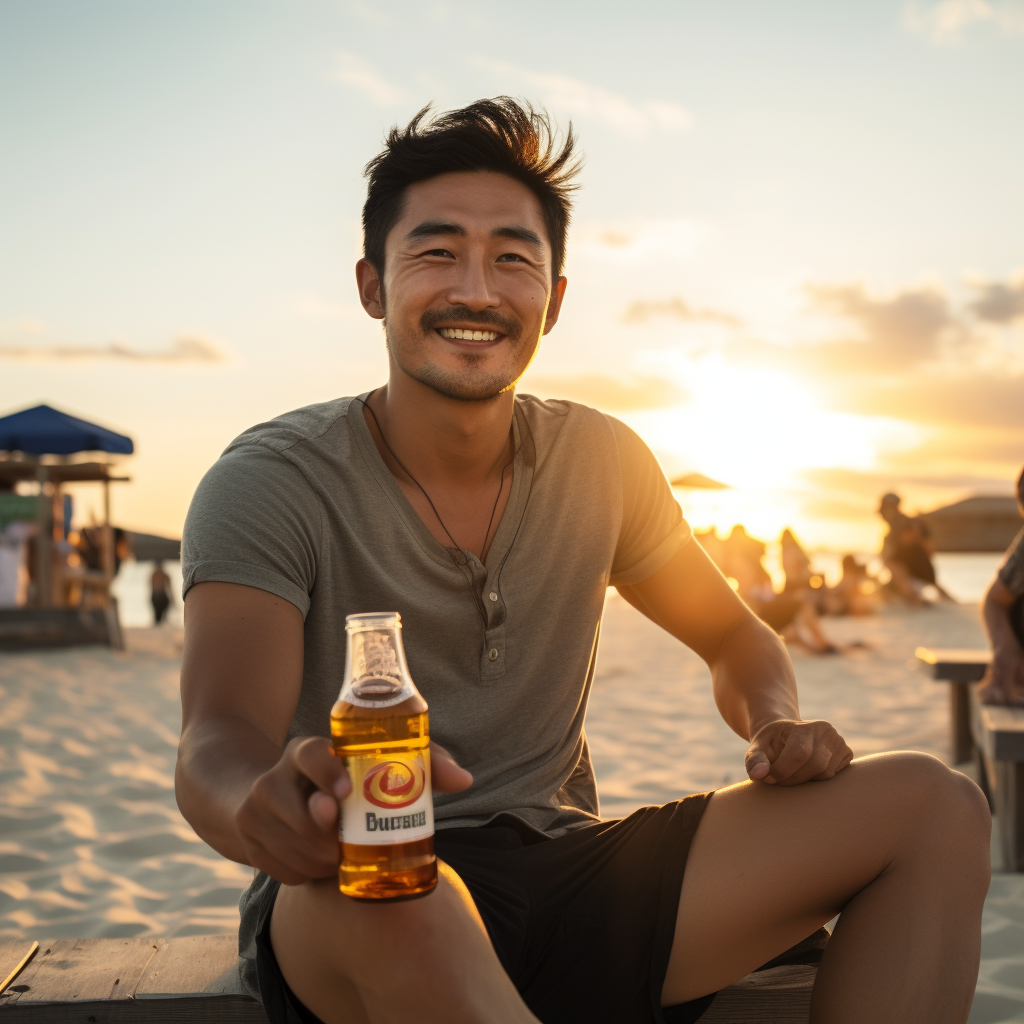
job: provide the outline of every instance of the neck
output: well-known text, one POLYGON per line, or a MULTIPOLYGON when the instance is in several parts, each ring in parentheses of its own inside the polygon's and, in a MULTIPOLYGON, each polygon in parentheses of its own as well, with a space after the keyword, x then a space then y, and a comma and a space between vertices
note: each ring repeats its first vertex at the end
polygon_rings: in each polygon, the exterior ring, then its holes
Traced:
POLYGON ((515 392, 511 390, 486 401, 468 402, 447 398, 393 366, 388 384, 371 394, 368 403, 390 447, 409 471, 421 482, 428 480, 444 485, 466 486, 485 482, 510 460, 512 447, 510 432, 515 392))

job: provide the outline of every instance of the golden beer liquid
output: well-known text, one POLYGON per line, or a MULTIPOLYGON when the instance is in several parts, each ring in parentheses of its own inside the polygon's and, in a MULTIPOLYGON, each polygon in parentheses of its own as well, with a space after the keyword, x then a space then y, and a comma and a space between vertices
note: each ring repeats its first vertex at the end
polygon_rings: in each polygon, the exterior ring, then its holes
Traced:
MULTIPOLYGON (((341 892, 354 898, 380 900, 408 898, 427 894, 436 886, 437 876, 433 837, 398 844, 360 845, 341 842, 339 885, 341 892)), ((379 710, 355 706, 339 700, 331 711, 331 730, 335 753, 344 760, 353 755, 422 752, 428 759, 429 733, 427 705, 418 693, 396 706, 379 710)))

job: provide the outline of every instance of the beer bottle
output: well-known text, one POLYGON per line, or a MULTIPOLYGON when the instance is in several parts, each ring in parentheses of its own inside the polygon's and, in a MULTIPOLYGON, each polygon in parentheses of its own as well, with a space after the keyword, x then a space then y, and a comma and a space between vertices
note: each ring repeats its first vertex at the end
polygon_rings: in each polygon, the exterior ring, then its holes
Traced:
POLYGON ((335 753, 345 761, 353 788, 341 805, 339 886, 342 893, 360 899, 399 899, 427 894, 436 886, 437 876, 433 840, 433 807, 430 777, 428 708, 409 674, 401 634, 401 619, 399 613, 378 613, 346 616, 347 652, 343 686, 331 713, 331 729, 335 753))

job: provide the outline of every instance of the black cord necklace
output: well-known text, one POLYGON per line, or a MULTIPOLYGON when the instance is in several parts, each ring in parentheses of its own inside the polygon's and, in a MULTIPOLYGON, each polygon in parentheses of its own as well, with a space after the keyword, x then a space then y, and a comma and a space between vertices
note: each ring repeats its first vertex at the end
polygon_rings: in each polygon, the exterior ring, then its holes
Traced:
MULTIPOLYGON (((372 417, 385 447, 396 463, 421 492, 426 499, 437 520, 454 548, 463 551, 448 529, 428 493, 423 486, 398 457, 389 443, 378 419, 374 411, 365 400, 358 399, 372 417)), ((504 478, 506 470, 514 463, 516 453, 514 450, 512 458, 502 467, 500 475, 499 486, 488 522, 481 551, 481 562, 488 549, 488 541, 499 501, 504 488, 504 478)))

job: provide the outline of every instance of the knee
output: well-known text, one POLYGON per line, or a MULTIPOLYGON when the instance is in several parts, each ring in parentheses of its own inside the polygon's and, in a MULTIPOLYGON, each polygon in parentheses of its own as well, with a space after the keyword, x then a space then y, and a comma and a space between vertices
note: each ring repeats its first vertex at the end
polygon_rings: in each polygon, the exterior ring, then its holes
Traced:
POLYGON ((909 827, 922 837, 927 835, 930 843, 951 843, 966 849, 976 848, 988 865, 991 828, 991 816, 987 800, 978 786, 966 776, 951 769, 935 756, 917 752, 900 752, 885 756, 892 785, 897 797, 898 809, 909 827))

